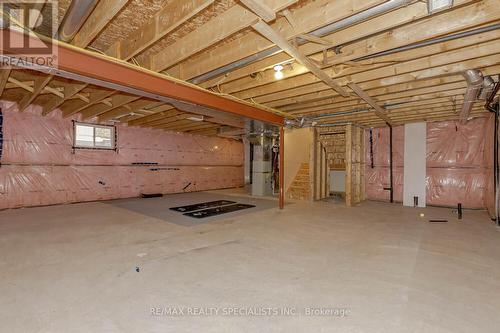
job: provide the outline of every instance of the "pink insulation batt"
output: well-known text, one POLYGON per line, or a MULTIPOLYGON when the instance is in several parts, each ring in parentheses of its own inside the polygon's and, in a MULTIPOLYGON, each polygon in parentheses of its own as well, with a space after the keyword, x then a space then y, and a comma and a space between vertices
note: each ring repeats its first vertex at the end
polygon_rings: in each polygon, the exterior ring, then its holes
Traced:
MULTIPOLYGON (((463 125, 456 121, 435 122, 427 124, 427 154, 426 158, 427 172, 426 182, 427 192, 427 205, 455 206, 459 203, 468 208, 484 208, 492 205, 492 164, 493 159, 491 155, 493 146, 492 129, 493 122, 489 116, 472 120, 463 125)), ((373 129, 373 148, 374 168, 371 168, 370 145, 370 137, 369 130, 365 131, 366 172, 365 177, 367 199, 389 201, 389 191, 383 189, 390 186, 389 177, 389 127, 373 129)), ((404 126, 393 127, 394 191, 394 197, 396 201, 402 201, 404 160, 404 126)))
POLYGON ((59 204, 120 198, 137 197, 142 193, 179 193, 190 183, 185 191, 197 191, 244 186, 244 159, 243 144, 237 140, 174 133, 161 130, 117 125, 117 151, 73 149, 73 123, 71 119, 63 119, 57 111, 46 117, 40 116, 40 107, 32 106, 21 114, 14 103, 3 102, 2 106, 3 114, 3 151, 0 170, 0 209, 44 205, 59 204), (159 164, 154 166, 134 165, 145 162, 159 164))

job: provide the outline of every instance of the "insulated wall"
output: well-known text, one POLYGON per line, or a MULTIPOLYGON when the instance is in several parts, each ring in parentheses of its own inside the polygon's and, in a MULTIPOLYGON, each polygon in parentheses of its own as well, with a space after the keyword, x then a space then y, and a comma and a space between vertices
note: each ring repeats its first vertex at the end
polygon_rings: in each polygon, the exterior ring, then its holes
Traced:
POLYGON ((487 209, 491 217, 495 219, 495 204, 494 181, 494 139, 494 116, 490 115, 486 125, 485 136, 486 143, 485 144, 485 152, 484 156, 485 174, 486 178, 485 181, 485 186, 484 205, 487 209))
MULTIPOLYGON (((489 162, 485 159, 491 140, 487 133, 491 121, 489 117, 474 119, 463 125, 454 121, 427 123, 426 152, 426 201, 427 205, 455 206, 459 203, 468 208, 485 208, 485 199, 488 193, 488 170, 489 162)), ((378 128, 372 130, 374 168, 371 168, 370 139, 369 129, 365 131, 366 149, 366 193, 368 199, 388 201, 389 192, 383 189, 389 187, 389 128, 378 128)), ((402 191, 403 181, 402 172, 403 168, 404 126, 394 127, 394 156, 395 201, 402 201, 402 191)))
POLYGON ((244 182, 243 165, 243 144, 235 140, 173 133, 154 129, 122 126, 117 126, 117 151, 73 149, 73 123, 71 119, 63 119, 55 111, 52 116, 42 117, 38 107, 31 107, 20 114, 13 103, 2 103, 3 117, 3 145, 0 172, 0 209, 55 204, 133 197, 138 197, 142 193, 173 193, 243 186, 244 182))
POLYGON ((488 139, 485 132, 488 122, 488 118, 477 118, 462 125, 458 121, 427 123, 427 202, 431 205, 456 206, 461 202, 465 208, 483 208, 486 189, 486 170, 484 160, 486 143, 488 139))
MULTIPOLYGON (((388 127, 382 128, 373 128, 370 137, 370 130, 365 130, 365 184, 366 198, 372 200, 390 201, 390 192, 387 190, 390 186, 390 157, 389 152, 390 136, 388 127)), ((402 202, 403 197, 404 147, 404 126, 393 127, 393 167, 394 201, 402 202)))

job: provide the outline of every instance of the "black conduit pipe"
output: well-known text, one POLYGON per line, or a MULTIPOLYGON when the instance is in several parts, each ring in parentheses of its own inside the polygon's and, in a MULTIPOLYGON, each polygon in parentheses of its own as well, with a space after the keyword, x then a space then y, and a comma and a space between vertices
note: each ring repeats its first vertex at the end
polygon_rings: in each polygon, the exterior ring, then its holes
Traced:
POLYGON ((388 123, 389 129, 390 139, 390 143, 389 147, 390 149, 390 202, 393 203, 394 201, 394 194, 393 175, 393 129, 391 125, 389 124, 388 123))
POLYGON ((373 146, 373 131, 371 127, 370 130, 370 152, 371 168, 372 170, 374 167, 374 163, 373 146))
POLYGON ((499 197, 499 189, 500 185, 499 178, 499 164, 498 155, 499 147, 498 130, 499 112, 498 108, 499 104, 497 102, 496 106, 493 106, 494 112, 494 122, 495 120, 494 129, 494 160, 493 158, 494 164, 494 182, 495 212, 495 216, 494 220, 500 227, 500 220, 499 197))

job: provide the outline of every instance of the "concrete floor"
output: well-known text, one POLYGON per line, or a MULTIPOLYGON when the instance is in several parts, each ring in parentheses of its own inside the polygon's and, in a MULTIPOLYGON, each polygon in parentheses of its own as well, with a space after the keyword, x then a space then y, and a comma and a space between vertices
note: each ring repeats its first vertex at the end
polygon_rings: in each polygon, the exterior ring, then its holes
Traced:
POLYGON ((451 210, 438 208, 416 209, 368 201, 354 209, 330 202, 313 203, 294 203, 282 211, 272 208, 189 227, 178 225, 106 203, 92 203, 16 210, 0 212, 0 323, 2 332, 83 332, 344 332, 500 332, 500 234, 483 211, 466 211, 462 222, 457 221, 451 210), (428 223, 428 218, 448 218, 448 223, 428 223), (323 314, 306 315, 310 308, 322 308, 323 314))

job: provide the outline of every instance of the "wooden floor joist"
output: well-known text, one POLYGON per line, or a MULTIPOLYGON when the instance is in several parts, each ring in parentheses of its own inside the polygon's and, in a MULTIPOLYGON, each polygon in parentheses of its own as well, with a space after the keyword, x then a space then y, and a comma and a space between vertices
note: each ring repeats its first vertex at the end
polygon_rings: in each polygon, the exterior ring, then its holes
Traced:
MULTIPOLYGON (((298 24, 293 28, 284 17, 278 17, 276 21, 271 25, 275 30, 280 32, 287 40, 292 38, 298 34, 307 33, 315 29, 340 20, 384 2, 384 0, 344 1, 318 0, 312 1, 301 7, 294 9, 292 12, 298 24)), ((272 42, 264 38, 260 37, 258 33, 250 32, 237 39, 231 40, 218 47, 198 55, 196 55, 177 65, 171 71, 178 74, 180 79, 188 80, 212 70, 237 61, 247 56, 253 55, 259 50, 267 49, 274 46, 272 42)), ((273 66, 278 63, 290 60, 290 57, 285 54, 285 58, 281 61, 274 61, 264 67, 273 66)), ((202 26, 201 29, 206 28, 202 26)))
POLYGON ((258 21, 258 22, 251 26, 265 37, 270 40, 277 45, 283 50, 304 66, 322 81, 332 88, 344 97, 348 96, 348 93, 335 82, 332 78, 309 59, 304 55, 294 46, 273 29, 266 23, 262 21, 258 21))
MULTIPOLYGON (((32 104, 41 106, 44 116, 60 111, 63 115, 105 123, 118 121, 130 125, 202 133, 219 133, 226 125, 231 130, 244 128, 246 120, 253 119, 281 126, 285 117, 306 117, 320 123, 335 121, 355 121, 364 126, 380 126, 422 120, 455 119, 455 110, 461 109, 466 83, 460 72, 470 69, 480 69, 485 76, 500 74, 500 8, 495 0, 454 0, 450 8, 430 14, 425 1, 401 1, 398 7, 393 7, 385 0, 347 1, 317 0, 234 0, 222 2, 213 0, 170 1, 146 5, 146 0, 100 1, 71 41, 73 47, 60 43, 58 70, 47 75, 20 68, 0 69, 0 95, 3 99, 17 101, 22 111, 32 104), (274 65, 283 65, 282 80, 277 80, 274 65), (193 115, 204 118, 199 124, 188 119, 193 115), (179 80, 192 80, 197 86, 179 80), (89 53, 79 48, 93 49, 89 53), (158 73, 166 70, 169 76, 158 73)), ((63 2, 56 7, 60 17, 66 16, 69 3, 63 2)), ((477 105, 472 113, 474 117, 483 115, 477 105)), ((44 34, 47 28, 43 26, 37 32, 44 34)), ((35 9, 44 7, 41 1, 35 9)))
MULTIPOLYGON (((194 31, 178 41, 170 47, 160 52, 152 57, 145 63, 151 63, 153 71, 163 71, 195 54, 217 43, 239 31, 251 26, 259 18, 253 13, 236 4, 225 12, 204 24, 203 29, 194 31)), ((267 6, 276 11, 291 5, 298 0, 269 0, 267 6)))
POLYGON ((1 68, 0 71, 0 96, 2 96, 2 95, 7 83, 10 76, 10 74, 12 70, 13 69, 9 67, 7 68, 1 68))
POLYGON ((386 110, 379 105, 378 104, 375 100, 364 91, 355 83, 351 83, 347 85, 363 100, 367 103, 374 109, 374 113, 380 118, 390 125, 391 124, 391 120, 387 115, 386 110))
MULTIPOLYGON (((154 94, 163 97, 201 105, 215 110, 234 114, 279 125, 283 124, 283 117, 266 109, 260 108, 248 103, 231 98, 227 98, 181 82, 173 80, 163 75, 159 75, 122 62, 114 61, 109 58, 62 44, 58 44, 58 70, 64 71, 70 75, 84 75, 90 82, 94 80, 116 84, 121 85, 125 90, 129 87, 148 94, 154 94)), ((116 92, 112 91, 104 91, 91 101, 90 105, 85 105, 76 109, 69 110, 64 113, 66 117, 83 111, 89 107, 100 102, 116 92)), ((11 33, 13 40, 22 40, 24 37, 22 32, 13 29, 11 33)), ((34 36, 29 36, 33 43, 37 42, 34 36)))
POLYGON ((141 27, 129 38, 116 41, 105 53, 113 57, 120 59, 128 60, 137 55, 186 22, 195 16, 201 11, 213 4, 214 0, 193 0, 189 1, 175 1, 169 2, 149 21, 145 25, 141 27))
POLYGON ((112 1, 100 1, 90 16, 86 21, 74 38, 72 42, 75 45, 79 47, 86 48, 100 33, 109 23, 124 7, 130 0, 114 0, 112 1))

